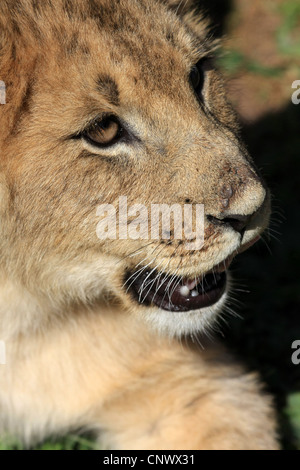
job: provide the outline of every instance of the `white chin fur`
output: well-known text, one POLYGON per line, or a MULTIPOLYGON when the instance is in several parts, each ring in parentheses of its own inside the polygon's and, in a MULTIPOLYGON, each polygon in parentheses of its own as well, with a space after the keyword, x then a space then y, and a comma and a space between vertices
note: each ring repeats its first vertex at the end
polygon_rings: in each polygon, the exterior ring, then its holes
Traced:
POLYGON ((227 298, 228 288, 226 290, 220 299, 216 303, 211 306, 197 310, 193 310, 185 312, 173 312, 164 310, 157 307, 149 308, 143 312, 144 320, 161 335, 173 337, 180 337, 194 333, 206 333, 210 331, 218 315, 224 306, 227 298))

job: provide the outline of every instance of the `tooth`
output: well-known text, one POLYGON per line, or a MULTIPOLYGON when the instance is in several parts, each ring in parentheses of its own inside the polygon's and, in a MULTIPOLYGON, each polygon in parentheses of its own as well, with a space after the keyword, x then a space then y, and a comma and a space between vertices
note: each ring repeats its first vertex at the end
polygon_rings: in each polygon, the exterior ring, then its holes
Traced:
POLYGON ((187 297, 188 296, 190 292, 189 288, 185 285, 184 285, 180 287, 180 294, 185 297, 187 297))
POLYGON ((185 284, 188 288, 189 290, 193 290, 196 285, 197 285, 199 281, 198 279, 193 279, 195 280, 187 280, 185 283, 185 284))

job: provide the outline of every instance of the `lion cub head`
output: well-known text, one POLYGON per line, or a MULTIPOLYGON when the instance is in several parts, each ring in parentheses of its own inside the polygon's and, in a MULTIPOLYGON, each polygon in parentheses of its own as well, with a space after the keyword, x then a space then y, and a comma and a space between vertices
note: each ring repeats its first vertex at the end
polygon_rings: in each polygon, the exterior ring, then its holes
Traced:
MULTIPOLYGON (((34 296, 60 309, 70 304, 98 304, 105 300, 166 333, 179 335, 206 328, 225 303, 228 289, 227 269, 233 256, 255 242, 268 222, 269 206, 268 192, 239 137, 239 130, 235 115, 226 98, 222 80, 213 60, 215 44, 210 41, 205 21, 189 12, 190 2, 163 1, 155 0, 125 0, 114 2, 107 0, 48 0, 40 4, 32 0, 1 0, 0 9, 0 78, 6 85, 6 104, 0 105, 0 220, 1 224, 0 247, 2 276, 22 286, 34 296), (174 219, 156 238, 146 224, 152 205, 162 205, 179 209, 201 207, 204 244, 191 249, 187 242, 192 240, 184 230, 182 237, 176 236, 174 219), (99 236, 100 209, 105 206, 110 215, 114 236, 99 236), (138 228, 147 227, 142 237, 128 235, 129 226, 138 236, 138 228)), ((194 233, 196 220, 192 219, 189 232, 194 233)))

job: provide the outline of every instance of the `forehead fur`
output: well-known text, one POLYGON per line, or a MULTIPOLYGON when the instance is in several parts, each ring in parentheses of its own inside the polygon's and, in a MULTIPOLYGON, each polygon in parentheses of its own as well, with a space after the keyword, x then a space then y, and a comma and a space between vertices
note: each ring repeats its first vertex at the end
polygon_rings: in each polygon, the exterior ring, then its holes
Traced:
MULTIPOLYGON (((192 56, 199 53, 199 48, 205 53, 211 46, 207 41, 206 22, 202 19, 196 18, 191 14, 181 10, 181 1, 176 7, 176 2, 171 0, 107 0, 44 0, 40 2, 36 0, 1 0, 0 7, 0 46, 2 51, 8 43, 14 48, 19 44, 44 48, 50 41, 60 45, 61 51, 67 54, 73 54, 79 51, 89 53, 88 37, 94 33, 113 37, 118 49, 124 53, 131 54, 141 53, 145 44, 150 48, 156 36, 187 49, 186 52, 192 56), (135 50, 138 42, 140 51, 135 50), (180 16, 180 11, 187 16, 180 16)), ((191 2, 182 2, 186 7, 191 2)))
MULTIPOLYGON (((54 107, 59 111, 58 99, 67 106, 66 100, 70 99, 70 109, 76 103, 81 107, 77 112, 78 120, 90 116, 94 110, 99 110, 99 93, 108 105, 117 106, 125 95, 128 102, 139 99, 144 102, 145 89, 149 93, 167 90, 169 95, 177 96, 184 76, 188 77, 191 66, 216 47, 209 38, 206 21, 189 10, 192 3, 170 0, 85 0, 0 0, 0 63, 1 79, 7 83, 7 102, 14 102, 15 113, 10 106, 6 106, 1 119, 6 116, 6 121, 10 121, 12 129, 32 105, 33 88, 37 92, 38 86, 42 81, 42 92, 56 93, 54 107)), ((74 131, 79 127, 75 122, 74 131)), ((11 128, 5 123, 6 130, 11 128)))

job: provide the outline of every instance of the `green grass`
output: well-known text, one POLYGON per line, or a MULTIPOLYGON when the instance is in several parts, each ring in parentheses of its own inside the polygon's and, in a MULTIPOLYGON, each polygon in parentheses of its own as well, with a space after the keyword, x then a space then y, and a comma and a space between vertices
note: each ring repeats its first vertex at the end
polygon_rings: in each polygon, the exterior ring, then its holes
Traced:
MULTIPOLYGON (((279 11, 281 19, 281 23, 275 34, 274 41, 277 45, 277 52, 294 60, 293 65, 297 67, 300 74, 300 65, 299 61, 300 57, 300 4, 298 0, 288 0, 279 7, 279 11)), ((245 55, 238 49, 230 49, 232 50, 223 51, 219 59, 219 64, 225 73, 230 76, 239 72, 252 73, 267 77, 277 77, 283 74, 291 66, 292 62, 284 64, 280 67, 268 67, 258 61, 251 59, 245 55)))
POLYGON ((296 392, 291 394, 287 398, 287 403, 285 408, 284 413, 291 426, 293 433, 293 442, 295 447, 300 451, 300 392, 296 392))
POLYGON ((286 68, 284 67, 266 67, 261 63, 257 61, 250 59, 239 51, 233 49, 222 53, 218 60, 219 65, 224 72, 228 75, 232 75, 238 72, 244 71, 253 73, 268 77, 276 77, 281 75, 285 72, 286 68))
MULTIPOLYGON (((35 447, 35 450, 88 450, 99 449, 99 446, 94 443, 90 438, 74 435, 70 435, 58 440, 49 440, 35 447)), ((11 438, 9 438, 0 440, 0 450, 24 450, 24 447, 17 441, 11 438)))
POLYGON ((300 5, 299 1, 289 0, 282 4, 279 10, 281 14, 282 22, 280 27, 277 32, 277 40, 278 50, 285 55, 294 56, 299 59, 300 55, 300 5))

